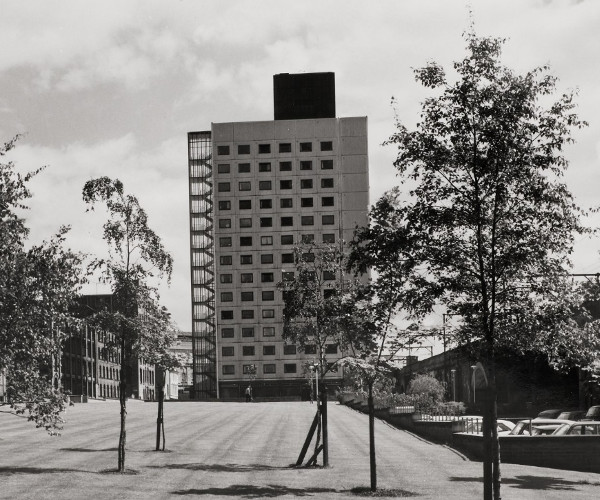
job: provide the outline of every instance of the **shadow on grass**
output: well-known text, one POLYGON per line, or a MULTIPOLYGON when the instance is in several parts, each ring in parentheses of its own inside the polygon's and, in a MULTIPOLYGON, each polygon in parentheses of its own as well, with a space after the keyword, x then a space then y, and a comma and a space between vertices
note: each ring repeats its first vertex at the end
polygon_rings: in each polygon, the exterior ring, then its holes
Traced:
POLYGON ((366 487, 357 487, 350 490, 353 495, 362 497, 397 498, 403 498, 419 496, 417 493, 399 489, 391 489, 379 488, 373 492, 370 488, 366 487))
MULTIPOLYGON (((534 476, 528 475, 526 476, 517 476, 513 478, 502 478, 501 484, 521 489, 544 490, 559 490, 568 491, 575 490, 577 486, 591 485, 596 486, 600 486, 600 482, 593 482, 586 480, 576 481, 572 481, 543 476, 534 476)), ((478 482, 482 483, 483 479, 480 477, 475 478, 471 477, 451 477, 450 480, 457 482, 478 482)))
POLYGON ((328 488, 319 488, 315 487, 303 488, 293 488, 281 485, 268 485, 264 486, 252 485, 232 485, 224 488, 215 487, 200 489, 179 490, 171 492, 171 494, 178 495, 210 495, 227 496, 241 498, 270 498, 288 495, 293 495, 299 497, 317 495, 325 493, 338 493, 339 490, 328 488))
POLYGON ((117 451, 117 450, 116 446, 112 448, 96 449, 84 448, 61 448, 59 451, 83 452, 102 452, 113 451, 117 451))
POLYGON ((272 466, 259 464, 215 464, 193 463, 183 463, 179 464, 175 463, 176 464, 152 465, 148 466, 148 468, 167 469, 178 469, 198 471, 219 472, 241 472, 258 471, 285 470, 289 469, 289 467, 272 466))
POLYGON ((44 474, 67 473, 77 472, 84 473, 92 473, 89 471, 67 468, 56 468, 50 467, 46 468, 36 467, 31 467, 15 466, 13 467, 0 467, 0 476, 6 476, 16 474, 44 474))

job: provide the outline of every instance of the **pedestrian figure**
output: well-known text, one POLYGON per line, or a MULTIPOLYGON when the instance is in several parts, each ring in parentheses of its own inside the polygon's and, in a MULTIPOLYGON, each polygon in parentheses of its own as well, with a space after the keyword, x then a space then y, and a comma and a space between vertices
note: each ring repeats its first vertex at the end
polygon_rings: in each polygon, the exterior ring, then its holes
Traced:
POLYGON ((251 396, 251 388, 252 387, 248 386, 245 392, 246 398, 246 402, 251 402, 252 397, 251 396))

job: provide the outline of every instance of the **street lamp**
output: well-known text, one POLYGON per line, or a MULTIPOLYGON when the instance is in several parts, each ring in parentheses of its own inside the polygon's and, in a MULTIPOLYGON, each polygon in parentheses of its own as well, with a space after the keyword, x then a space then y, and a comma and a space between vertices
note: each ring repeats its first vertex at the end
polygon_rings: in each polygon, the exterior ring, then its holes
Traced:
POLYGON ((456 369, 451 369, 452 388, 453 394, 453 400, 455 403, 456 399, 456 385, 455 381, 456 369))

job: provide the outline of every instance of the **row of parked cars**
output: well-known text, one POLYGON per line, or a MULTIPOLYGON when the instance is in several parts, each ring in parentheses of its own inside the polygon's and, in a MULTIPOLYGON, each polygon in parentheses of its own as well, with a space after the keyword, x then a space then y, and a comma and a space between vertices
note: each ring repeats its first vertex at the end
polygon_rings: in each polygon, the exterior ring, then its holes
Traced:
MULTIPOLYGON (((497 420, 498 435, 600 435, 600 406, 592 406, 588 411, 552 409, 541 411, 536 418, 520 420, 515 423, 509 420, 501 419, 497 420)), ((482 422, 481 417, 466 417, 465 431, 469 433, 482 433, 482 422)))

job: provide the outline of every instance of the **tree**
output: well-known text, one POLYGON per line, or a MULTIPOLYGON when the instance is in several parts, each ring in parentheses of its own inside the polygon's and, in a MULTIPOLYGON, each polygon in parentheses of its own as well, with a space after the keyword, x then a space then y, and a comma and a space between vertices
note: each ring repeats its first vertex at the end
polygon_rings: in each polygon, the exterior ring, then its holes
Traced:
POLYGON ((558 300, 570 287, 566 276, 575 233, 585 232, 580 222, 581 211, 561 178, 568 165, 562 148, 572 141, 572 130, 586 125, 574 113, 574 93, 565 93, 553 100, 557 82, 546 66, 518 75, 500 63, 503 40, 477 37, 472 31, 466 34, 467 56, 453 65, 458 80, 449 83, 442 67, 433 62, 415 72, 416 80, 437 94, 423 101, 420 121, 412 132, 400 123, 388 142, 399 148, 395 164, 403 185, 409 187, 406 200, 396 203, 397 216, 407 236, 398 247, 398 257, 414 259, 413 274, 418 275, 422 287, 414 305, 426 311, 434 302, 444 303, 449 313, 462 318, 456 340, 474 347, 487 372, 488 391, 484 414, 484 498, 500 498, 500 456, 495 422, 497 418, 495 364, 496 352, 506 345, 528 350, 540 339, 549 340, 551 334, 562 338, 572 330, 569 321, 569 304, 558 300))
POLYGON ((361 338, 357 333, 355 302, 352 299, 352 291, 356 286, 356 281, 345 278, 346 260, 343 252, 335 245, 326 245, 305 244, 294 247, 295 270, 293 279, 284 279, 276 285, 283 292, 284 304, 284 320, 283 339, 297 345, 298 350, 314 354, 314 365, 319 381, 320 392, 322 401, 317 406, 317 414, 315 418, 318 427, 314 458, 319 454, 321 423, 323 427, 323 465, 328 466, 327 420, 326 413, 327 391, 326 376, 335 366, 337 370, 338 349, 347 349, 350 343, 360 342, 361 338))
MULTIPOLYGON (((41 172, 43 167, 21 176, 13 162, 0 162, 0 371, 5 373, 7 380, 7 399, 14 410, 19 414, 27 413, 29 421, 34 421, 37 427, 43 427, 51 434, 57 434, 62 428, 63 419, 61 415, 69 399, 62 391, 55 364, 60 362, 60 352, 65 330, 76 322, 71 314, 71 309, 85 275, 82 271, 82 256, 65 248, 65 239, 69 228, 61 227, 56 235, 39 245, 33 245, 27 250, 25 245, 29 232, 24 219, 19 216, 18 211, 28 209, 24 202, 32 196, 27 184, 33 177, 41 172)), ((17 137, 0 147, 0 157, 15 147, 17 137)))
POLYGON ((115 334, 121 353, 121 374, 119 388, 120 412, 120 431, 118 451, 118 472, 125 472, 125 460, 128 368, 134 360, 143 357, 150 359, 161 354, 169 343, 168 314, 159 305, 158 291, 152 284, 153 280, 171 276, 173 263, 171 255, 165 250, 160 239, 148 225, 147 215, 134 195, 124 193, 123 184, 117 179, 102 177, 86 182, 83 189, 83 200, 90 205, 88 210, 93 210, 96 203, 104 203, 110 216, 103 227, 103 237, 109 247, 110 257, 106 260, 98 260, 97 265, 111 283, 115 305, 115 311, 101 311, 96 314, 95 322, 115 334))
POLYGON ((354 289, 353 300, 360 311, 355 321, 360 322, 359 331, 360 342, 349 342, 350 354, 344 360, 344 364, 359 374, 363 384, 366 385, 369 416, 370 468, 370 491, 377 491, 377 479, 374 422, 375 417, 374 390, 377 384, 385 383, 391 372, 390 362, 401 348, 420 342, 424 334, 416 328, 399 329, 395 322, 401 309, 413 309, 413 303, 419 292, 418 281, 411 280, 415 275, 411 272, 415 261, 398 255, 397 246, 406 247, 408 234, 404 229, 402 218, 398 218, 394 203, 396 193, 389 193, 384 196, 369 210, 369 226, 355 229, 354 239, 350 243, 350 251, 347 267, 357 275, 365 274, 370 270, 376 275, 376 279, 354 289))

